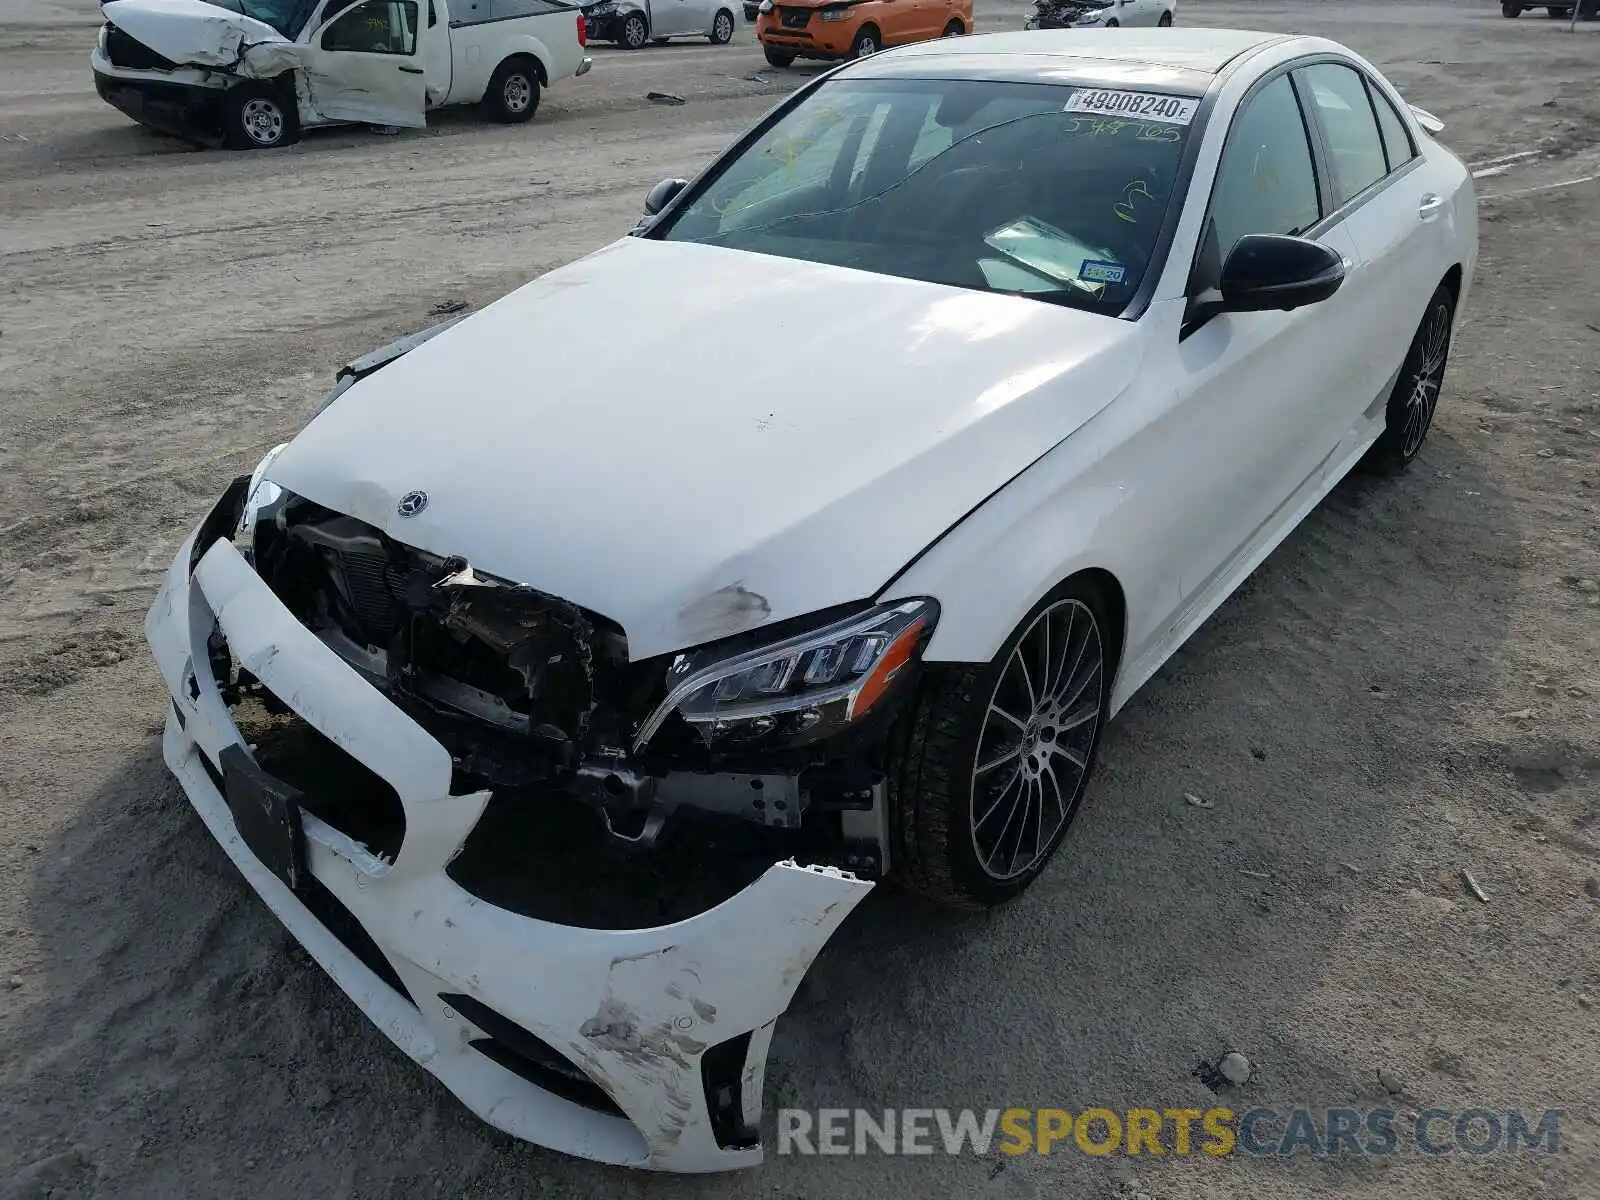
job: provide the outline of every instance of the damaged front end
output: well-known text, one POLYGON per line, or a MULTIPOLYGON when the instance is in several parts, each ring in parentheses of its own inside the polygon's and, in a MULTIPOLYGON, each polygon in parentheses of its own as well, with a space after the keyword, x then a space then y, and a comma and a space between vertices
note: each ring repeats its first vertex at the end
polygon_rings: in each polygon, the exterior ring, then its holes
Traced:
POLYGON ((885 869, 882 745, 893 716, 914 682, 917 654, 938 615, 931 600, 849 609, 716 641, 693 651, 633 663, 624 631, 604 617, 527 586, 487 575, 463 560, 408 547, 371 525, 257 481, 246 548, 260 577, 306 628, 448 749, 459 778, 495 792, 502 805, 541 806, 577 800, 597 814, 606 839, 625 850, 652 851, 679 819, 736 821, 787 834, 811 858, 875 877, 885 869))
POLYGON ((270 483, 271 455, 253 475, 237 479, 175 558, 147 619, 147 636, 172 698, 163 755, 217 842, 303 946, 389 1037, 486 1121, 518 1137, 586 1158, 669 1171, 718 1171, 757 1164, 765 1062, 773 1029, 810 964, 883 868, 881 743, 937 612, 925 602, 825 613, 802 629, 782 624, 652 660, 630 662, 625 632, 599 614, 418 548, 270 483), (638 864, 656 881, 675 847, 683 864, 678 898, 653 908, 616 903, 638 864), (760 834, 759 867, 722 870, 722 829, 760 834), (586 816, 591 846, 539 821, 557 814, 586 816))

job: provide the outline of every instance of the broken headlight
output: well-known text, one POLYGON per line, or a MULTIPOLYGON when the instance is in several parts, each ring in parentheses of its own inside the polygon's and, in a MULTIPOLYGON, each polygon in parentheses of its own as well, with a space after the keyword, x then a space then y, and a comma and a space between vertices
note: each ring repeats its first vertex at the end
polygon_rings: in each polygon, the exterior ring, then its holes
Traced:
POLYGON ((668 696, 640 727, 634 745, 640 750, 674 712, 686 721, 706 740, 755 738, 774 733, 799 741, 812 741, 859 720, 874 706, 919 653, 936 624, 939 606, 931 599, 914 599, 880 606, 824 627, 763 647, 730 655, 712 650, 677 655, 667 675, 668 696))

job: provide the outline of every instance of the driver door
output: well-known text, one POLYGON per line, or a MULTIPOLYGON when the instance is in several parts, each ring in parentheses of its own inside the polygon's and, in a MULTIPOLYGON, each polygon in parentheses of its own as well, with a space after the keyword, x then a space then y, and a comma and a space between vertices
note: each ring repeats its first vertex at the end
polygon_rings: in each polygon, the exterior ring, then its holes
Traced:
POLYGON ((361 0, 351 5, 332 0, 324 11, 324 21, 311 35, 303 58, 305 79, 311 107, 323 120, 419 128, 425 126, 426 72, 418 56, 419 8, 418 0, 361 0))

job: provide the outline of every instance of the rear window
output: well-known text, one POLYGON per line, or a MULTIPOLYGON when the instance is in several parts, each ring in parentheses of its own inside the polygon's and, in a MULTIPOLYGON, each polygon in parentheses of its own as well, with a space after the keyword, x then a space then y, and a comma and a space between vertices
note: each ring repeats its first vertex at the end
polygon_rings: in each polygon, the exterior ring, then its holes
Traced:
POLYGON ((987 291, 1001 291, 1114 315, 1126 306, 1151 264, 1198 102, 1194 97, 1058 85, 962 80, 893 79, 826 82, 743 150, 719 164, 713 177, 652 236, 718 245, 987 291))

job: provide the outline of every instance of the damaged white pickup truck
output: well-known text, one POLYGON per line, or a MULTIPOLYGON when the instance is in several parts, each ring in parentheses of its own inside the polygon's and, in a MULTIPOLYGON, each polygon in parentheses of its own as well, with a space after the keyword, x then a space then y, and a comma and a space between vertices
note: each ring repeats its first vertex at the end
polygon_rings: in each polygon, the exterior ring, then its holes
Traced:
POLYGON ((109 0, 101 6, 106 19, 90 59, 100 97, 141 123, 197 142, 239 149, 275 148, 294 143, 306 127, 356 123, 413 128, 424 127, 426 112, 447 105, 480 104, 494 118, 507 123, 527 122, 537 109, 542 88, 588 71, 586 22, 578 6, 553 0, 334 0, 109 0))

